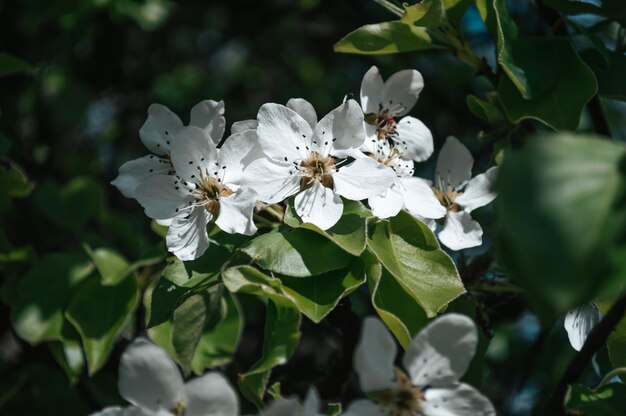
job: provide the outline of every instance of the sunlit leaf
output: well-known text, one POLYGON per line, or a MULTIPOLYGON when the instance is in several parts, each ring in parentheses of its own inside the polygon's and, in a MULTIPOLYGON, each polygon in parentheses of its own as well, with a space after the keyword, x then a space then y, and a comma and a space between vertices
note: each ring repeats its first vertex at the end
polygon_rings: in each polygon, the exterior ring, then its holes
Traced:
POLYGON ((420 304, 428 317, 432 317, 450 302, 466 291, 453 262, 439 246, 432 232, 427 226, 402 210, 396 217, 378 223, 372 226, 368 240, 368 245, 377 258, 408 294, 420 304))
POLYGON ((350 33, 340 40, 333 48, 336 52, 372 55, 385 54, 413 51, 428 49, 432 47, 432 42, 430 36, 424 28, 406 24, 400 21, 393 21, 376 24, 366 25, 350 33))

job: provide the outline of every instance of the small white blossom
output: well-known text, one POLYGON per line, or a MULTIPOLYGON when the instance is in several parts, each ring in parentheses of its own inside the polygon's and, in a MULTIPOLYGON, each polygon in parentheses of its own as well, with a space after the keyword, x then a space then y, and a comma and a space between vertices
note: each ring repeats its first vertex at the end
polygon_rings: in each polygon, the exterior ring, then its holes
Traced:
POLYGON ((586 305, 573 309, 567 313, 564 322, 564 326, 567 332, 570 343, 575 350, 580 351, 585 342, 588 335, 592 330, 600 321, 602 319, 603 315, 596 304, 593 302, 586 305))
POLYGON ((245 183, 257 192, 260 200, 266 203, 280 202, 292 195, 296 195, 295 202, 296 211, 303 221, 313 224, 322 229, 329 229, 339 220, 343 211, 343 203, 340 196, 353 200, 362 200, 379 194, 390 187, 396 177, 391 169, 370 158, 365 158, 358 150, 364 139, 362 110, 354 100, 349 100, 331 112, 318 122, 312 106, 303 100, 290 100, 291 106, 297 108, 298 112, 278 104, 264 104, 259 111, 257 132, 260 147, 267 156, 252 163, 245 171, 245 183), (358 154, 355 161, 341 159, 358 154))
POLYGON ((367 199, 373 214, 380 218, 394 217, 403 208, 415 215, 423 218, 434 219, 443 217, 446 213, 446 209, 439 203, 428 183, 420 178, 414 177, 414 161, 400 159, 400 152, 386 141, 379 143, 375 153, 369 155, 390 168, 395 172, 396 176, 394 183, 390 188, 379 195, 367 199))
POLYGON ((384 82, 377 67, 373 65, 364 76, 361 87, 360 96, 362 108, 365 114, 365 127, 367 139, 361 150, 368 153, 375 153, 378 144, 382 141, 392 141, 403 159, 422 161, 428 159, 433 152, 433 139, 430 130, 417 118, 405 116, 414 106, 424 85, 422 76, 417 70, 404 70, 397 72, 384 82), (402 117, 398 122, 397 117, 402 117))
POLYGON ((440 203, 447 211, 443 228, 438 236, 441 243, 454 251, 481 245, 483 232, 479 223, 473 220, 470 214, 473 210, 489 203, 497 197, 493 187, 497 173, 497 167, 493 167, 471 179, 471 172, 473 164, 473 158, 469 150, 454 137, 449 137, 442 148, 437 161, 435 182, 433 190, 440 203))
POLYGON ((110 407, 92 415, 99 416, 239 416, 238 400, 235 392, 223 375, 216 372, 211 372, 185 383, 178 368, 165 351, 143 338, 138 338, 129 345, 122 355, 119 371, 118 387, 120 395, 132 405, 124 408, 110 407))
POLYGON ((495 416, 495 411, 490 401, 474 388, 458 381, 466 371, 475 352, 478 341, 478 335, 474 322, 465 316, 457 314, 446 314, 430 323, 414 338, 404 355, 402 362, 404 370, 394 367, 397 348, 391 335, 380 320, 373 318, 365 318, 362 335, 355 353, 354 365, 361 387, 373 400, 355 400, 343 415, 350 416, 495 416))
POLYGON ((311 387, 303 404, 301 404, 297 399, 289 398, 285 398, 277 400, 271 403, 266 409, 261 412, 261 416, 323 416, 324 414, 319 412, 320 403, 320 399, 316 389, 311 387))
POLYGON ((137 188, 136 196, 148 216, 157 220, 172 219, 166 240, 168 249, 182 260, 192 260, 201 256, 210 244, 205 225, 214 220, 216 225, 225 232, 252 235, 257 231, 252 218, 257 195, 249 188, 239 186, 243 173, 243 169, 257 157, 255 150, 257 138, 255 130, 246 130, 229 137, 221 148, 217 149, 207 131, 191 126, 180 130, 171 148, 171 159, 176 175, 154 175, 137 188))
MULTIPOLYGON (((126 198, 136 198, 135 193, 137 187, 150 177, 154 175, 170 174, 173 170, 170 160, 170 154, 172 143, 179 131, 183 128, 183 124, 179 117, 162 104, 152 104, 148 110, 148 117, 139 131, 140 138, 151 154, 126 162, 120 167, 118 176, 111 182, 126 198)), ((205 129, 217 144, 222 137, 225 129, 224 106, 223 101, 206 100, 199 103, 192 108, 190 118, 190 125, 205 129)))

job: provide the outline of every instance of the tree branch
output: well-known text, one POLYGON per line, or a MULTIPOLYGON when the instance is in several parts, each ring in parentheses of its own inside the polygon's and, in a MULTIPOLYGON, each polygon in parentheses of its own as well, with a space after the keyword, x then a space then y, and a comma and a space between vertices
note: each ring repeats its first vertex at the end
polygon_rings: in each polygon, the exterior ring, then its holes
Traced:
POLYGON ((594 328, 588 336, 582 348, 576 355, 564 373, 553 392, 543 414, 552 416, 561 415, 565 415, 564 404, 564 399, 568 386, 579 379, 585 369, 590 362, 593 356, 606 342, 611 333, 623 318, 626 312, 626 292, 622 294, 613 305, 602 320, 594 328))

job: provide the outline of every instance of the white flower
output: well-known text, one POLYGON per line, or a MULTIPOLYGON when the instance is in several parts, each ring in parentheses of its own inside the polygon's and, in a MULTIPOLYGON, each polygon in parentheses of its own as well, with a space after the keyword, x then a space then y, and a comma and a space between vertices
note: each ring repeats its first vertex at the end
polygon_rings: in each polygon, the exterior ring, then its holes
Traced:
POLYGON ((395 176, 392 170, 370 158, 359 158, 354 161, 342 161, 335 159, 357 154, 364 138, 362 110, 354 100, 349 100, 331 112, 318 122, 314 110, 305 112, 304 108, 311 106, 301 99, 299 110, 305 117, 290 108, 277 104, 265 104, 259 109, 257 130, 260 146, 267 157, 254 162, 245 170, 245 182, 259 194, 259 199, 266 203, 277 203, 295 194, 295 210, 304 222, 312 223, 322 229, 329 229, 339 220, 343 211, 343 203, 340 196, 353 200, 362 200, 379 194, 390 187, 393 183, 395 176))
POLYGON ((93 416, 239 416, 239 406, 236 394, 228 382, 220 373, 212 372, 184 383, 178 368, 165 351, 142 338, 138 338, 129 345, 122 355, 119 372, 118 388, 120 395, 132 405, 126 408, 114 407, 105 408, 93 416))
POLYGON ((315 388, 310 388, 303 405, 296 399, 280 399, 273 402, 264 410, 261 412, 261 416, 323 416, 323 413, 319 413, 320 398, 315 388))
POLYGON ((402 158, 410 160, 421 161, 427 160, 433 152, 433 139, 430 130, 419 120, 413 117, 407 116, 397 121, 396 118, 406 115, 415 104, 424 85, 422 76, 417 70, 404 70, 397 72, 384 82, 377 67, 373 65, 364 76, 360 93, 361 105, 365 114, 365 127, 367 139, 362 148, 363 152, 375 153, 377 145, 380 141, 390 140, 394 143, 402 158))
POLYGON ((575 350, 580 351, 585 342, 588 335, 592 330, 600 321, 602 319, 603 315, 596 304, 593 302, 586 305, 573 309, 567 313, 564 322, 564 326, 567 332, 570 343, 575 350))
MULTIPOLYGON (((173 169, 169 159, 172 142, 179 131, 183 128, 183 124, 179 117, 164 106, 159 104, 152 104, 148 110, 148 117, 139 131, 140 138, 145 146, 152 154, 148 155, 126 162, 120 167, 118 176, 111 182, 126 198, 135 198, 136 188, 147 179, 153 175, 170 174, 173 169)), ((211 100, 205 100, 194 106, 191 111, 190 125, 205 129, 217 144, 222 137, 225 129, 224 106, 223 101, 218 102, 211 100)))
POLYGON ((430 219, 442 218, 446 213, 446 209, 439 203, 430 186, 426 181, 413 176, 414 170, 414 161, 400 159, 400 152, 386 141, 378 144, 376 151, 369 156, 390 167, 396 174, 395 181, 391 187, 379 195, 367 199, 373 214, 380 218, 386 218, 396 216, 401 209, 405 208, 414 215, 430 219))
POLYGON ((432 416, 495 416, 495 411, 489 400, 472 387, 458 381, 466 371, 475 352, 478 341, 477 330, 472 320, 460 314, 446 314, 430 323, 414 338, 404 355, 402 362, 404 369, 394 368, 396 345, 392 337, 380 320, 373 318, 368 318, 364 321, 363 332, 355 353, 354 365, 362 388, 373 400, 355 400, 343 415, 347 416, 415 416, 419 415, 432 416))
POLYGON ((438 236, 441 243, 453 250, 458 250, 481 245, 483 232, 479 223, 473 220, 470 214, 473 210, 489 203, 497 196, 492 188, 497 174, 497 167, 492 167, 484 173, 471 178, 471 172, 473 164, 473 158, 469 150, 454 137, 448 137, 440 152, 437 163, 434 190, 436 196, 447 211, 443 228, 438 236))
POLYGON ((247 130, 229 137, 221 148, 217 149, 208 132, 197 127, 189 126, 180 130, 171 148, 171 160, 177 176, 169 175, 156 175, 149 178, 137 188, 136 196, 148 216, 157 220, 173 218, 166 240, 168 249, 182 260, 192 260, 201 256, 210 244, 205 225, 213 220, 220 229, 226 232, 252 235, 257 231, 252 219, 257 196, 251 189, 239 186, 242 176, 243 170, 257 155, 254 151, 257 138, 255 130, 247 130))

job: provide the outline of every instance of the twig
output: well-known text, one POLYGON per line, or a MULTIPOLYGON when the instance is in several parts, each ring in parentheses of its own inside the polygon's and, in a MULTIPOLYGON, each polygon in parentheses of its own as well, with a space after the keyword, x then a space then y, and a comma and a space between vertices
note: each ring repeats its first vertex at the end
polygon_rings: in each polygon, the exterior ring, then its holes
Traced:
POLYGON ((594 328, 588 336, 582 348, 576 355, 564 373, 554 390, 545 409, 544 414, 552 416, 565 415, 564 404, 564 399, 568 385, 578 380, 596 352, 605 344, 610 334, 623 318, 626 311, 626 293, 623 293, 613 305, 602 320, 594 328))

